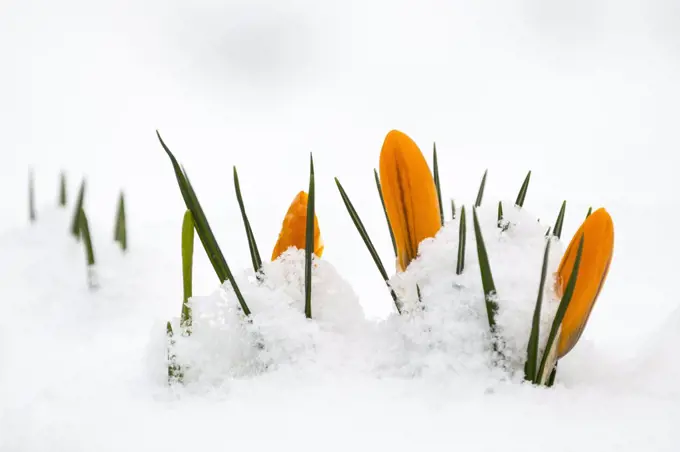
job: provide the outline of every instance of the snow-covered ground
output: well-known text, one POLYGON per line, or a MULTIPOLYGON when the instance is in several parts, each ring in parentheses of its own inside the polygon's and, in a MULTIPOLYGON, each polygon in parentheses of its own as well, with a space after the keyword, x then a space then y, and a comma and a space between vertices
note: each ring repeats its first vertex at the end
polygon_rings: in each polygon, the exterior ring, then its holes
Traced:
MULTIPOLYGON (((680 298, 675 290, 679 188, 673 156, 680 144, 676 126, 680 117, 680 12, 675 2, 649 1, 398 2, 383 0, 338 2, 284 1, 110 2, 11 0, 2 4, 0 19, 0 109, 3 200, 0 217, 0 451, 163 450, 246 448, 344 449, 583 450, 676 451, 680 446, 675 430, 680 423, 680 366, 675 358, 680 343, 680 298), (570 239, 590 205, 606 207, 615 222, 615 253, 608 279, 580 343, 561 363, 555 388, 538 389, 475 372, 454 356, 393 345, 387 330, 414 334, 404 325, 374 326, 391 311, 391 300, 339 197, 332 177, 341 179, 391 272, 391 245, 371 175, 385 134, 395 127, 411 135, 429 158, 432 141, 437 142, 444 197, 471 204, 484 169, 490 169, 484 202, 513 199, 527 170, 533 171, 525 210, 551 225, 564 198, 568 201, 563 237, 570 239), (232 165, 238 166, 244 198, 263 256, 269 255, 290 200, 307 185, 307 152, 314 151, 317 186, 317 211, 324 242, 323 273, 348 302, 334 311, 348 323, 368 323, 362 332, 294 331, 305 324, 281 307, 289 323, 268 314, 269 336, 284 345, 268 359, 300 358, 261 375, 226 379, 220 361, 201 361, 207 377, 186 388, 168 389, 159 377, 164 322, 179 315, 181 300, 180 232, 183 206, 170 165, 155 137, 156 128, 187 168, 230 266, 241 275, 251 264, 231 179, 232 165), (90 219, 101 289, 87 291, 84 250, 67 233, 71 212, 55 208, 59 170, 68 171, 70 206, 82 176, 87 176, 86 208, 90 219), (123 256, 111 241, 117 196, 123 188, 127 198, 130 252, 123 256), (35 168, 39 222, 28 225, 26 186, 29 166, 35 168), (369 320, 352 317, 362 310, 369 320), (309 352, 304 345, 324 345, 309 352)), ((194 290, 209 310, 219 284, 197 240, 194 290)), ((219 356, 219 343, 197 336, 199 357, 219 356)), ((541 249, 524 244, 535 268, 528 280, 538 279, 541 249)), ((456 341, 456 331, 449 331, 442 341, 456 341)), ((518 271, 510 263, 493 272, 518 271)))

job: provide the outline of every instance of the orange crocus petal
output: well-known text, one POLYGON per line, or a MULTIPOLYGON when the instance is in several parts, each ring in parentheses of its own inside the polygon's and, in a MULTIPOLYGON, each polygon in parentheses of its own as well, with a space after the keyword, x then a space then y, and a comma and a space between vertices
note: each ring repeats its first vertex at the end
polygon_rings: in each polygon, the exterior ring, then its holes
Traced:
POLYGON ((561 357, 567 354, 577 343, 584 329, 597 298, 604 284, 613 254, 614 238, 614 231, 612 219, 605 209, 601 208, 591 214, 583 223, 572 239, 562 259, 558 269, 557 292, 561 296, 565 289, 572 271, 577 252, 581 234, 585 234, 581 262, 573 295, 563 321, 558 347, 558 356, 561 357))
MULTIPOLYGON (((283 221, 281 230, 276 244, 273 251, 271 261, 275 260, 290 247, 295 247, 298 249, 305 249, 306 227, 307 205, 308 196, 306 192, 301 191, 296 196, 290 206, 283 221)), ((314 223, 314 254, 320 258, 324 248, 318 224, 318 219, 315 214, 314 223)))
POLYGON ((385 206, 397 246, 397 269, 402 272, 417 255, 419 243, 427 238, 434 237, 441 227, 441 221, 437 196, 434 181, 426 160, 418 147, 412 139, 400 131, 392 130, 387 135, 384 141, 380 157, 380 178, 385 206))

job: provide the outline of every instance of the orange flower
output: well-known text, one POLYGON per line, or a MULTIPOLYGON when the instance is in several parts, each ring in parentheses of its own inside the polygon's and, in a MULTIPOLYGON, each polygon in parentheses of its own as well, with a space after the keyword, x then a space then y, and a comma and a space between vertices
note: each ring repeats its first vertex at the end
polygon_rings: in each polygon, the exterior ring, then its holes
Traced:
POLYGON ((614 231, 612 219, 605 209, 601 208, 591 214, 583 223, 572 239, 559 265, 556 291, 560 297, 566 288, 575 260, 581 235, 585 233, 581 262, 573 295, 562 322, 558 348, 558 358, 566 355, 577 343, 584 329, 597 298, 604 284, 612 258, 614 242, 614 231))
MULTIPOLYGON (((283 221, 281 230, 276 244, 273 251, 271 261, 275 260, 290 247, 294 247, 305 250, 306 227, 307 207, 308 194, 302 190, 296 196, 290 206, 283 221)), ((318 224, 318 219, 315 215, 314 222, 314 253, 317 257, 321 257, 324 247, 320 234, 320 230, 318 224)))
POLYGON ((400 131, 392 130, 387 135, 384 141, 380 157, 380 178, 385 206, 395 239, 398 254, 397 267, 399 271, 404 271, 417 254, 419 244, 426 238, 434 237, 441 227, 440 211, 434 181, 426 160, 413 140, 400 131))

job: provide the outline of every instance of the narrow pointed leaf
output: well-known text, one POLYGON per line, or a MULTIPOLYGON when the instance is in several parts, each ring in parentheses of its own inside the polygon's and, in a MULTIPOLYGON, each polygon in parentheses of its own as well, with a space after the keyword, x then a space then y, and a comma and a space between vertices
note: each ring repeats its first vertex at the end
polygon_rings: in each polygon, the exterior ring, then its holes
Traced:
POLYGON ((233 171, 234 183, 237 200, 239 204, 248 242, 252 262, 255 273, 258 273, 262 268, 262 262, 250 223, 246 213, 241 193, 239 180, 236 167, 234 165, 233 171))
POLYGON ((88 220, 86 215, 83 210, 79 216, 81 225, 79 229, 83 237, 86 253, 87 263, 89 267, 95 265, 95 257, 92 244, 88 220))
POLYGON ((451 204, 452 220, 455 220, 456 216, 456 209, 455 202, 452 198, 451 200, 451 204))
POLYGON ((547 371, 546 366, 549 353, 553 348, 554 344, 557 339, 558 331, 560 329, 564 316, 571 301, 576 283, 581 260, 584 242, 584 235, 582 235, 580 240, 578 249, 573 268, 569 279, 555 316, 548 338, 537 376, 537 381, 543 381, 545 372, 547 371))
POLYGON ((67 202, 67 193, 66 180, 66 176, 64 172, 61 172, 60 177, 59 201, 59 206, 64 207, 66 206, 67 202))
POLYGON ((170 159, 187 209, 191 211, 194 221, 196 230, 211 263, 221 283, 223 283, 228 279, 234 291, 240 306, 246 316, 250 315, 250 311, 219 247, 206 217, 194 191, 186 171, 181 168, 174 156, 162 139, 158 131, 156 131, 159 140, 163 148, 170 159))
POLYGON ((312 319, 312 310, 311 306, 312 296, 312 256, 314 252, 314 229, 315 207, 315 188, 313 158, 310 153, 310 171, 308 197, 306 220, 305 243, 305 315, 308 319, 312 319))
POLYGON ((343 201, 352 220, 373 259, 375 264, 389 289, 397 310, 401 314, 401 308, 400 303, 393 289, 389 285, 389 278, 381 260, 359 216, 345 191, 337 177, 336 176, 335 181, 343 201))
POLYGON ((34 175, 32 169, 29 174, 29 219, 31 223, 36 222, 35 199, 34 175))
POLYGON ((485 170, 482 180, 480 185, 475 203, 475 207, 480 207, 482 202, 485 187, 487 176, 488 170, 485 170))
POLYGON ((119 199, 117 216, 116 217, 115 236, 114 238, 116 242, 118 242, 122 250, 125 251, 127 250, 127 242, 126 219, 124 195, 121 191, 119 199))
POLYGON ((557 365, 556 363, 547 381, 546 385, 547 387, 551 387, 555 384, 554 383, 556 376, 557 369, 557 365))
POLYGON ((485 296, 486 307, 489 324, 492 332, 495 330, 495 318, 498 310, 498 306, 494 299, 496 290, 492 275, 487 252, 483 239, 475 207, 473 209, 473 219, 477 249, 483 288, 485 296))
POLYGON ((465 264, 466 238, 466 221, 465 206, 462 206, 461 209, 459 231, 459 244, 457 258, 456 274, 459 275, 463 272, 465 264))
POLYGON ((557 237, 557 238, 561 238, 562 229, 565 215, 566 205, 566 200, 563 202, 559 213, 553 229, 553 235, 557 237))
POLYGON ((194 234, 194 221, 191 213, 188 209, 183 217, 181 242, 182 262, 183 292, 183 301, 181 315, 181 320, 180 324, 189 335, 192 322, 192 311, 188 304, 189 300, 192 296, 193 268, 194 234))
POLYGON ((549 252, 551 240, 549 238, 546 243, 539 285, 538 294, 532 321, 532 327, 528 344, 527 359, 525 370, 525 380, 531 381, 537 384, 538 350, 538 345, 540 333, 540 320, 545 282, 547 275, 549 252))
POLYGON ((586 216, 586 220, 592 213, 592 205, 591 208, 590 206, 586 216))
POLYGON ((441 193, 440 178, 439 174, 437 154, 436 143, 433 143, 433 165, 434 181, 436 189, 439 207, 441 223, 443 226, 445 221, 444 218, 444 213, 441 193))
POLYGON ((501 223, 503 219, 503 210, 502 203, 500 200, 498 204, 498 208, 497 221, 500 228, 501 224, 501 223))
POLYGON ((374 175, 377 188, 380 197, 381 203, 385 216, 387 223, 390 236, 393 247, 395 257, 398 256, 396 242, 393 231, 386 208, 383 195, 382 193, 382 189, 377 170, 374 169, 374 175))
POLYGON ((83 207, 86 184, 86 182, 84 178, 80 186, 76 203, 74 207, 74 211, 70 230, 72 234, 76 239, 80 240, 80 214, 82 211, 83 207))
POLYGON ((524 180, 516 199, 516 203, 515 204, 520 207, 523 207, 525 200, 530 180, 531 175, 531 171, 530 170, 524 180))

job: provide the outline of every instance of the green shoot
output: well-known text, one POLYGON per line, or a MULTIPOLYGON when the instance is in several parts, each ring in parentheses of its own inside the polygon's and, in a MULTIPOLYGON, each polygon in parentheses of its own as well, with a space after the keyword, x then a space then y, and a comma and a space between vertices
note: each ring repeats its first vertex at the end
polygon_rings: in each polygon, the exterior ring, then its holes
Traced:
POLYGON ((62 171, 60 175, 60 179, 59 200, 59 206, 64 207, 66 206, 67 202, 67 197, 66 176, 64 172, 62 171))
POLYGON ((387 223, 395 257, 398 256, 396 243, 394 235, 389 217, 387 213, 381 186, 377 170, 374 169, 374 175, 376 184, 385 216, 387 223))
POLYGON ((519 207, 523 207, 525 200, 530 180, 531 175, 531 171, 529 171, 523 182, 523 183, 517 196, 515 205, 519 207))
POLYGON ((495 329, 495 317, 497 313, 498 306, 494 299, 496 290, 492 275, 487 252, 483 239, 475 207, 473 209, 473 219, 477 249, 479 263, 486 305, 487 314, 490 328, 493 333, 495 329))
POLYGON ((262 262, 250 223, 246 213, 242 196, 236 167, 234 165, 233 171, 234 183, 236 195, 239 205, 245 229, 250 251, 253 268, 256 274, 262 270, 262 262))
POLYGON ((485 170, 482 180, 480 185, 475 203, 475 207, 480 207, 482 202, 485 187, 487 176, 488 170, 485 170))
POLYGON ((315 191, 314 172, 313 159, 310 152, 310 168, 309 185, 306 218, 305 243, 305 314, 306 318, 311 319, 312 315, 311 301, 312 297, 312 256, 314 252, 314 230, 315 208, 315 191))
POLYGON ((82 212, 83 206, 86 183, 85 179, 82 180, 77 199, 72 220, 71 228, 70 229, 73 236, 79 241, 80 235, 80 213, 82 212))
POLYGON ((186 172, 179 164, 172 153, 166 145, 157 130, 157 136, 161 144, 171 161, 181 193, 185 202, 186 208, 191 211, 195 224, 196 230, 211 263, 221 283, 229 280, 242 310, 246 316, 250 316, 250 310, 247 305, 229 267, 220 249, 197 197, 186 172))
POLYGON ((592 205, 591 208, 590 206, 586 216, 586 220, 592 213, 592 205))
POLYGON ((546 346, 537 375, 535 380, 539 382, 544 381, 544 373, 547 371, 546 366, 548 358, 553 348, 554 343, 557 338, 558 332, 560 330, 562 322, 572 298, 576 283, 579 270, 584 243, 584 234, 582 234, 580 240, 579 245, 571 274, 556 313, 547 341, 546 346))
POLYGON ((193 261, 194 239, 194 221, 191 213, 188 209, 183 217, 181 242, 182 264, 183 288, 183 300, 180 325, 187 335, 191 335, 192 315, 191 309, 188 304, 189 300, 192 296, 192 281, 193 261))
POLYGON ((503 210, 502 203, 503 202, 499 201, 498 205, 497 222, 499 227, 501 227, 501 223, 503 219, 503 210))
POLYGON ((434 181, 436 189, 437 195, 440 214, 440 218, 442 226, 443 226, 445 222, 441 192, 441 186, 438 165, 436 143, 433 143, 433 163, 434 181))
POLYGON ((562 229, 565 215, 566 204, 566 200, 563 202, 556 221, 553 230, 553 235, 557 237, 558 239, 561 238, 562 229))
POLYGON ((550 245, 551 241, 549 238, 546 243, 539 286, 538 294, 532 321, 532 327, 528 344, 527 356, 527 360, 525 368, 525 380, 537 383, 536 377, 538 362, 538 345, 540 329, 540 318, 542 306, 543 294, 547 271, 550 245))
POLYGON ((85 247, 88 271, 88 284, 91 289, 95 289, 98 285, 95 279, 94 269, 95 261, 95 257, 90 232, 88 219, 84 211, 81 211, 79 217, 80 225, 79 230, 83 239, 85 247))
POLYGON ((32 168, 29 173, 29 218, 31 223, 34 223, 36 221, 35 200, 34 174, 32 168))
POLYGON ((375 264, 389 289, 398 313, 401 313, 400 303, 393 289, 389 287, 389 278, 380 258, 358 214, 337 177, 336 176, 335 181, 343 201, 352 220, 373 259, 375 264))
POLYGON ((114 241, 118 243, 123 251, 127 251, 127 240, 126 221, 125 206, 124 195, 122 191, 119 197, 118 208, 116 218, 115 230, 114 237, 114 241))
POLYGON ((457 258, 456 274, 459 275, 463 273, 465 262, 466 233, 466 221, 465 206, 461 206, 461 210, 459 232, 459 244, 457 258))

